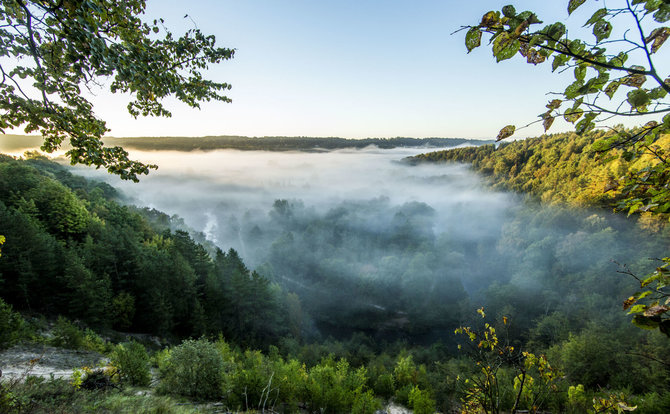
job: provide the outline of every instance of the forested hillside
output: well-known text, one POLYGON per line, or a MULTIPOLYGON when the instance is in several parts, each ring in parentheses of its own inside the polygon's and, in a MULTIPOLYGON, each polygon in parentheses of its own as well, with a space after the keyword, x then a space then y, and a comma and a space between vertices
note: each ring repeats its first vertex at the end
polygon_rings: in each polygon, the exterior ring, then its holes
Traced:
MULTIPOLYGON (((597 130, 580 136, 574 132, 545 135, 540 137, 475 147, 467 147, 423 154, 407 159, 412 163, 429 162, 461 162, 471 164, 473 169, 489 177, 493 188, 510 190, 534 196, 544 202, 553 203, 561 203, 573 206, 587 206, 611 209, 622 207, 622 198, 619 186, 623 176, 630 170, 642 168, 654 160, 649 155, 633 161, 628 161, 622 157, 612 160, 612 155, 617 156, 621 152, 614 150, 604 155, 594 149, 594 143, 613 134, 604 130, 597 130)), ((666 136, 656 143, 666 149, 670 148, 670 136, 666 136)), ((662 215, 654 220, 658 223, 664 219, 662 215)))
POLYGON ((1 297, 19 310, 78 319, 94 327, 134 331, 179 338, 221 333, 241 344, 260 346, 275 341, 298 322, 287 318, 283 309, 291 298, 277 286, 261 275, 246 268, 242 260, 234 250, 224 252, 208 243, 200 244, 191 237, 180 220, 151 209, 122 206, 117 202, 119 195, 111 186, 72 175, 64 167, 40 157, 19 161, 4 155, 0 161, 0 223, 7 242, 3 247, 0 268, 1 297))

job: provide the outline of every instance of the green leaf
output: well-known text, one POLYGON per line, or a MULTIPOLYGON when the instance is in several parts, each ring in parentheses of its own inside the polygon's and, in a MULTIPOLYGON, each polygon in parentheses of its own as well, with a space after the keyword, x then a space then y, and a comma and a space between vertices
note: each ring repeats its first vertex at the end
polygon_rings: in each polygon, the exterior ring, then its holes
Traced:
POLYGON ((554 57, 554 58, 552 62, 552 71, 554 71, 558 68, 565 65, 569 60, 571 58, 568 56, 563 54, 559 54, 554 57))
POLYGON ((633 109, 639 112, 646 112, 646 109, 651 100, 647 92, 643 89, 637 89, 630 91, 627 95, 627 100, 633 109))
POLYGON ((481 30, 477 27, 472 27, 467 31, 465 39, 465 44, 469 54, 474 48, 481 46, 481 40, 482 34, 481 30))
POLYGON ((570 0, 568 6, 568 13, 570 14, 585 2, 585 0, 570 0))
POLYGON ((513 135, 515 131, 515 126, 513 125, 507 125, 499 131, 496 141, 499 141, 507 138, 513 135))
POLYGON ((660 23, 664 23, 670 20, 670 5, 668 4, 664 4, 660 6, 660 8, 654 14, 654 20, 655 20, 660 23))
POLYGON ((652 12, 656 10, 663 4, 663 0, 646 0, 645 5, 645 9, 646 9, 648 13, 652 12))
POLYGON ((509 18, 515 17, 516 15, 516 11, 514 6, 512 5, 507 5, 503 7, 502 10, 503 15, 509 18))
POLYGON ((595 124, 593 121, 600 113, 591 112, 585 114, 583 119, 577 123, 575 129, 577 134, 582 135, 587 132, 595 128, 595 124))
POLYGON ((492 48, 493 54, 496 58, 497 62, 504 60, 509 59, 515 55, 518 51, 521 44, 519 40, 510 36, 507 32, 502 32, 495 40, 492 48))
POLYGON ((612 26, 611 23, 605 20, 600 20, 595 23, 593 29, 593 33, 597 40, 599 42, 605 39, 609 38, 612 30, 612 26))
POLYGON ((582 65, 575 67, 574 72, 575 79, 578 81, 583 82, 585 78, 587 69, 586 66, 580 66, 582 65))
POLYGON ((598 10, 597 10, 585 24, 584 27, 586 27, 594 24, 599 21, 608 14, 608 12, 607 8, 602 8, 598 10))
POLYGON ((667 92, 664 88, 659 86, 649 91, 649 98, 652 100, 657 100, 665 98, 667 96, 667 92))
POLYGON ((568 122, 572 123, 576 122, 583 114, 583 111, 580 109, 568 108, 564 113, 563 118, 568 122))
POLYGON ((656 317, 646 317, 642 315, 635 315, 633 318, 632 323, 636 326, 643 329, 652 330, 658 328, 660 322, 660 318, 656 317))
POLYGON ((555 40, 560 40, 566 32, 566 28, 564 24, 559 22, 553 23, 555 24, 550 25, 545 28, 545 32, 547 36, 555 40))
POLYGON ((624 52, 620 52, 617 56, 611 58, 608 62, 608 64, 619 67, 622 67, 628 59, 628 55, 624 52))
POLYGON ((575 82, 568 86, 564 92, 565 98, 568 99, 573 99, 580 95, 579 89, 583 86, 583 83, 579 81, 575 81, 575 82))

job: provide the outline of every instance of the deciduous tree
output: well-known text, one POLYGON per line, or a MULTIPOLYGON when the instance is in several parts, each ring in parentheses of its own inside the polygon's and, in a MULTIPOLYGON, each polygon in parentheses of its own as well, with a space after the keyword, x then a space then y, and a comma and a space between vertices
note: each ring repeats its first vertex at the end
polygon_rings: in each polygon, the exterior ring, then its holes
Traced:
POLYGON ((234 49, 217 47, 214 36, 204 34, 195 27, 178 38, 165 28, 162 19, 147 23, 141 19, 146 7, 145 0, 7 0, 0 3, 0 132, 22 127, 26 133, 39 132, 45 137, 41 150, 53 152, 68 140, 72 147, 66 153, 72 164, 80 163, 105 168, 110 172, 135 181, 156 165, 146 165, 128 158, 128 154, 122 147, 105 147, 101 139, 108 130, 105 121, 95 115, 93 105, 82 90, 97 88, 102 83, 108 83, 110 91, 131 94, 127 109, 132 116, 172 116, 162 102, 165 98, 173 97, 197 109, 203 101, 231 101, 222 93, 231 88, 229 84, 206 79, 201 72, 210 66, 233 57, 234 49))

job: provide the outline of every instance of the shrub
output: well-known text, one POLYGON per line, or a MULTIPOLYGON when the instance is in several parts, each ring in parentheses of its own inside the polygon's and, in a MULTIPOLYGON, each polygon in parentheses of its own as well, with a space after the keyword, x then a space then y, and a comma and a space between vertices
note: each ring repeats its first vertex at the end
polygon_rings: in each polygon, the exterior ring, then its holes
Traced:
POLYGON ((20 314, 14 312, 11 306, 0 299, 0 349, 8 348, 14 344, 20 339, 22 338, 25 325, 24 321, 20 314))
POLYGON ((73 349, 80 349, 84 347, 84 332, 73 323, 66 318, 61 316, 59 316, 55 324, 53 331, 53 337, 51 340, 51 344, 55 346, 73 349))
POLYGON ((387 399, 391 398, 394 394, 394 380, 392 375, 388 373, 385 373, 376 378, 373 387, 375 394, 387 399))
POLYGON ((375 398, 374 394, 370 389, 366 392, 357 392, 354 397, 353 405, 351 411, 352 414, 373 414, 382 407, 379 399, 375 398))
POLYGON ((110 344, 107 342, 91 329, 82 329, 65 317, 59 316, 53 329, 53 337, 50 341, 51 345, 71 349, 84 349, 106 354, 110 349, 110 344))
POLYGON ((171 350, 166 358, 160 361, 159 370, 161 381, 158 391, 166 393, 186 396, 198 399, 215 399, 221 396, 223 381, 223 361, 217 349, 216 345, 204 339, 197 340, 187 340, 171 350))
POLYGON ((230 402, 238 407, 242 407, 246 410, 261 409, 266 406, 269 399, 271 405, 274 398, 270 400, 270 377, 276 383, 277 379, 273 377, 272 367, 266 357, 259 351, 246 350, 241 356, 235 371, 231 373, 230 380, 232 387, 232 393, 229 397, 230 402))
POLYGON ((306 399, 309 409, 314 412, 349 413, 353 405, 355 394, 362 392, 367 380, 367 372, 365 368, 351 369, 345 358, 335 362, 330 358, 326 358, 321 363, 310 370, 306 385, 306 399))
POLYGON ((428 392, 420 390, 416 385, 409 393, 409 402, 415 414, 433 414, 435 411, 435 402, 430 396, 428 392))
POLYGON ((121 381, 126 382, 135 386, 149 386, 151 379, 149 364, 149 357, 144 346, 136 342, 132 341, 127 343, 117 345, 114 350, 111 356, 111 362, 118 370, 121 381))

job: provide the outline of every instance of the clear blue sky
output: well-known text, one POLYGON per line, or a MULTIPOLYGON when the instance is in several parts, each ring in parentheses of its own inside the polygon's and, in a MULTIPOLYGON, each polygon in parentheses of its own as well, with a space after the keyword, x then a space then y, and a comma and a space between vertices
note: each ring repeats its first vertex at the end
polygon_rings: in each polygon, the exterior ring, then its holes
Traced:
MULTIPOLYGON (((134 120, 125 112, 126 98, 100 93, 95 100, 98 115, 107 120, 113 136, 232 135, 338 136, 351 138, 404 136, 421 137, 431 136, 489 138, 507 123, 525 124, 541 113, 548 98, 545 92, 563 89, 567 84, 566 78, 552 73, 548 64, 534 67, 516 59, 496 64, 489 48, 482 47, 467 55, 463 40, 464 33, 450 34, 462 25, 478 23, 485 11, 502 8, 506 1, 483 0, 470 2, 450 1, 341 0, 337 1, 295 0, 198 1, 148 0, 147 18, 164 17, 167 26, 176 34, 196 24, 203 32, 216 35, 219 45, 236 48, 235 58, 211 69, 208 74, 212 79, 232 83, 233 89, 228 92, 234 103, 205 103, 199 112, 176 102, 168 104, 174 115, 172 119, 154 118, 134 120)), ((539 2, 526 0, 515 3, 517 10, 532 9, 545 21, 567 19, 566 1, 539 2)), ((539 126, 520 131, 519 136, 537 135, 542 132, 539 126)), ((556 130, 567 129, 557 123, 556 130)))

